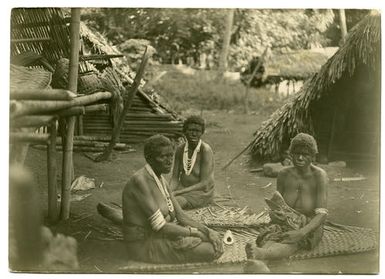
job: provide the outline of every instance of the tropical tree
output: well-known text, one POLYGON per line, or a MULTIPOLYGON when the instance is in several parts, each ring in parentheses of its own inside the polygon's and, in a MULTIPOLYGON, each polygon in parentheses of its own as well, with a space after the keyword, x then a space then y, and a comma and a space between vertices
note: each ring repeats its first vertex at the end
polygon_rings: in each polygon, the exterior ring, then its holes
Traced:
POLYGON ((327 29, 334 19, 334 14, 332 10, 270 10, 272 9, 260 10, 251 9, 249 10, 238 10, 238 25, 237 34, 230 49, 230 63, 237 69, 244 65, 254 56, 260 56, 266 47, 269 47, 272 51, 281 52, 292 50, 323 46, 328 43, 327 39, 322 35, 327 29))
MULTIPOLYGON (((192 57, 197 63, 200 54, 209 48, 218 64, 223 45, 226 22, 227 9, 194 9, 126 8, 83 8, 82 19, 89 27, 95 29, 105 35, 113 44, 118 45, 130 39, 144 39, 149 41, 156 50, 160 61, 164 63, 171 63, 171 58, 174 54, 171 46, 174 46, 182 62, 186 63, 186 57, 192 57)), ((259 56, 267 46, 274 52, 280 52, 332 45, 337 46, 341 38, 339 15, 339 10, 295 9, 236 9, 234 12, 233 25, 231 32, 228 60, 229 67, 236 71, 247 63, 254 56, 259 56)), ((370 10, 353 10, 345 9, 347 30, 349 30, 370 10)))

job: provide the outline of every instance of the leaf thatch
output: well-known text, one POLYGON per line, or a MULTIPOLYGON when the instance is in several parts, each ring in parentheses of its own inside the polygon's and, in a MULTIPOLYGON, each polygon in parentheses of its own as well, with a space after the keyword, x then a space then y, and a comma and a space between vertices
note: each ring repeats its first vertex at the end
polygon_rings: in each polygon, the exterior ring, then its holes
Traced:
POLYGON ((251 149, 253 157, 262 160, 273 160, 278 158, 292 137, 301 132, 306 132, 314 135, 312 120, 309 109, 313 101, 317 100, 327 93, 333 84, 334 84, 344 75, 351 77, 355 71, 357 66, 361 64, 367 65, 369 69, 375 71, 377 63, 380 58, 380 51, 381 29, 380 14, 374 11, 353 28, 349 33, 345 43, 341 47, 322 67, 319 72, 306 81, 301 90, 290 98, 288 102, 279 109, 266 121, 261 126, 254 134, 255 138, 251 149))
POLYGON ((323 49, 315 50, 300 50, 286 53, 278 55, 274 55, 269 59, 266 60, 265 67, 266 70, 265 75, 269 77, 270 76, 277 76, 281 77, 285 79, 304 79, 308 78, 319 71, 322 65, 336 52, 338 48, 328 48, 332 50, 327 51, 323 49))

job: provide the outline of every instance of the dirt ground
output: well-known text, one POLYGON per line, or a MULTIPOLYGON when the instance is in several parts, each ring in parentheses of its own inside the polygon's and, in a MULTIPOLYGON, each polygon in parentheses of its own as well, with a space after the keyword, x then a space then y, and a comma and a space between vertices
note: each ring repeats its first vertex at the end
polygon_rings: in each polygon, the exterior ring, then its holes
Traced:
MULTIPOLYGON (((71 218, 67 221, 54 225, 48 225, 52 231, 72 236, 78 240, 78 256, 80 268, 76 273, 122 273, 120 269, 127 264, 125 258, 126 252, 121 242, 117 240, 99 240, 97 231, 93 230, 93 226, 109 226, 109 221, 98 215, 96 208, 97 202, 114 202, 121 203, 121 193, 127 179, 132 174, 144 164, 141 145, 135 145, 136 152, 131 153, 119 154, 115 160, 109 162, 95 163, 90 160, 80 153, 74 153, 75 176, 83 175, 96 179, 96 185, 103 183, 103 187, 86 191, 92 195, 80 202, 71 202, 71 218)), ((247 115, 221 111, 204 111, 203 115, 207 121, 207 130, 204 138, 214 149, 216 164, 216 190, 218 195, 226 195, 231 194, 236 203, 241 207, 247 206, 252 210, 258 212, 264 208, 263 198, 271 196, 276 186, 276 182, 274 178, 263 177, 260 173, 251 173, 250 169, 256 167, 249 162, 249 155, 245 154, 239 158, 225 171, 220 170, 224 165, 247 145, 252 139, 252 134, 268 116, 255 114, 247 115), (263 187, 272 182, 271 186, 263 187)), ((333 167, 326 165, 321 165, 327 172, 331 181, 328 189, 329 219, 338 223, 372 228, 375 232, 379 232, 379 173, 378 168, 368 168, 333 167), (366 180, 349 182, 333 181, 334 178, 357 176, 364 175, 366 180)), ((377 273, 379 269, 378 250, 364 253, 320 258, 296 261, 283 261, 268 265, 273 273, 352 274, 366 274, 377 273)), ((45 215, 47 210, 46 154, 42 151, 31 148, 26 159, 26 166, 32 170, 41 189, 41 201, 45 215)), ((242 266, 231 266, 218 269, 202 269, 183 272, 218 273, 242 273, 242 266)), ((61 162, 58 157, 59 167, 61 162)))

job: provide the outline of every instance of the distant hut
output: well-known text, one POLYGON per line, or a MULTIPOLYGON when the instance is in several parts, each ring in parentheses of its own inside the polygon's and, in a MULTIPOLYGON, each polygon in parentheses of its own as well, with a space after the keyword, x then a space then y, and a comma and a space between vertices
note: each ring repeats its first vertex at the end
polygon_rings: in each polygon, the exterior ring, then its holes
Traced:
POLYGON ((301 90, 279 109, 254 133, 255 137, 252 146, 252 156, 259 161, 278 160, 283 152, 288 148, 290 139, 299 132, 306 132, 314 135, 319 145, 319 159, 332 161, 337 160, 345 160, 349 162, 360 161, 377 161, 379 157, 380 119, 380 100, 381 32, 380 13, 373 11, 349 32, 347 40, 334 55, 322 67, 311 79, 307 80, 301 90))
POLYGON ((298 91, 302 86, 304 81, 319 71, 322 65, 324 65, 327 61, 338 49, 337 47, 330 47, 328 48, 324 48, 304 50, 298 50, 280 54, 272 55, 265 61, 265 77, 264 83, 271 84, 273 85, 272 89, 282 96, 288 96, 298 91))
MULTIPOLYGON (((264 60, 251 82, 250 86, 255 87, 270 86, 271 90, 280 96, 286 97, 298 91, 302 86, 304 81, 319 71, 322 66, 338 50, 338 47, 328 47, 326 48, 322 48, 303 50, 299 50, 282 53, 270 53, 264 60)), ((241 80, 245 85, 249 79, 251 74, 256 66, 258 65, 260 57, 255 56, 249 63, 247 67, 241 72, 241 80)))
MULTIPOLYGON (((53 84, 58 86, 58 79, 66 72, 65 58, 69 58, 69 38, 68 17, 65 9, 57 8, 17 8, 12 10, 11 23, 11 63, 23 66, 43 68, 48 71, 56 71, 53 75, 53 84)), ((78 94, 89 94, 103 90, 103 85, 100 78, 106 69, 112 69, 118 73, 120 83, 132 83, 134 74, 122 54, 114 47, 108 44, 107 40, 99 33, 91 31, 85 24, 81 23, 80 29, 81 45, 79 69, 78 94)), ((151 96, 145 93, 142 88, 139 88, 121 131, 120 141, 128 143, 140 142, 149 136, 158 133, 162 133, 170 137, 180 137, 182 123, 177 114, 158 102, 154 101, 151 96)), ((79 119, 76 131, 78 135, 90 136, 90 138, 105 137, 110 135, 114 124, 111 115, 117 106, 113 105, 103 112, 87 113, 84 117, 79 119)))

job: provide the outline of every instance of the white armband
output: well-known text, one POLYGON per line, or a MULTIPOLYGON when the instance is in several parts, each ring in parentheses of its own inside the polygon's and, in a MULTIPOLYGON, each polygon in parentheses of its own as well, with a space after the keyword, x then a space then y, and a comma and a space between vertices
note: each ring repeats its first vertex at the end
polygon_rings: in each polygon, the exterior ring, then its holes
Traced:
POLYGON ((315 210, 315 214, 323 214, 328 215, 328 210, 325 208, 316 208, 315 210))
POLYGON ((154 231, 158 231, 166 224, 166 220, 165 220, 163 215, 160 210, 159 208, 153 215, 148 218, 150 222, 151 226, 154 231))

